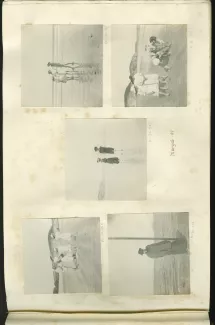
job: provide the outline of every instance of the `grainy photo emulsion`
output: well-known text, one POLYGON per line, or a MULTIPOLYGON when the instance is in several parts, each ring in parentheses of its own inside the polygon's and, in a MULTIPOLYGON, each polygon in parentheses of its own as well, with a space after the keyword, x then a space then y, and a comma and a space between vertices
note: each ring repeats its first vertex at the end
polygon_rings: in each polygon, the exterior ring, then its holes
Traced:
POLYGON ((190 266, 189 243, 189 213, 149 213, 147 214, 117 214, 108 216, 108 236, 110 295, 169 295, 190 294, 190 266))
POLYGON ((26 219, 23 223, 24 268, 24 285, 26 294, 45 294, 76 293, 102 293, 102 287, 101 255, 100 234, 100 219, 96 217, 81 218, 42 219, 26 219))
POLYGON ((187 25, 112 25, 112 105, 119 107, 174 107, 187 106, 187 25))
POLYGON ((101 107, 103 102, 102 98, 103 88, 102 83, 103 41, 103 25, 71 25, 22 25, 21 43, 22 49, 21 76, 21 94, 23 107, 101 107))
POLYGON ((66 123, 65 138, 66 142, 65 147, 66 151, 65 156, 66 199, 70 200, 145 200, 147 192, 147 133, 147 123, 146 119, 66 119, 66 123))

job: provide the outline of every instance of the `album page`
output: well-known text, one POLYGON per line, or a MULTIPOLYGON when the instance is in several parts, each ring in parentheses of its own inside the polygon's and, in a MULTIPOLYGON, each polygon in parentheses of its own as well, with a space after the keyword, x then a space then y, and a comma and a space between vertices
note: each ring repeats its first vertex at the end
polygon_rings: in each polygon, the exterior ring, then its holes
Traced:
POLYGON ((71 318, 74 325, 76 322, 81 325, 86 325, 90 323, 96 324, 96 323, 105 325, 110 323, 120 325, 126 325, 130 324, 137 325, 141 323, 147 324, 158 325, 162 322, 165 322, 165 324, 184 325, 209 325, 209 321, 207 316, 202 312, 194 312, 190 313, 186 312, 175 312, 169 313, 165 312, 159 313, 152 313, 146 314, 142 313, 133 315, 125 314, 127 315, 108 315, 108 319, 106 315, 92 315, 88 314, 84 315, 59 314, 49 313, 50 314, 42 313, 34 313, 36 312, 29 313, 10 313, 7 319, 6 325, 35 325, 39 324, 50 325, 56 324, 57 325, 62 325, 71 324, 71 318))
MULTIPOLYGON (((207 311, 209 303, 210 254, 209 201, 210 101, 210 4, 204 1, 168 2, 135 1, 131 2, 94 2, 39 3, 5 2, 3 8, 4 88, 4 126, 4 213, 5 275, 8 309, 13 312, 24 311, 113 311, 194 310, 207 311)), ((8 322, 13 322, 13 314, 8 322)))

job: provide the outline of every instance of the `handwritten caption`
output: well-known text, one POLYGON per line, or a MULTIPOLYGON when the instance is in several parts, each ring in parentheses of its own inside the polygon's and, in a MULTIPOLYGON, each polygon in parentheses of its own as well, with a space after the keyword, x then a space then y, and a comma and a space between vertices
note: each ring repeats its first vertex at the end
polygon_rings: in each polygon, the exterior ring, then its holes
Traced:
POLYGON ((104 28, 104 43, 107 44, 108 44, 108 34, 109 28, 110 27, 106 26, 104 28))
POLYGON ((148 142, 152 142, 152 125, 150 122, 148 125, 148 142))
POLYGON ((175 136, 175 132, 172 128, 170 131, 170 138, 171 136, 170 141, 170 156, 175 156, 176 154, 176 149, 175 136))

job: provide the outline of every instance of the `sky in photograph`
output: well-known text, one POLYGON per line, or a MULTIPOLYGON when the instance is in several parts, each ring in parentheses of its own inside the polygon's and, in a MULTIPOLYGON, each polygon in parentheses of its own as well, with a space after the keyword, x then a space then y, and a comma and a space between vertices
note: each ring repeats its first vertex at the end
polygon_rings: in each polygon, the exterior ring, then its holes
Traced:
POLYGON ((135 52, 135 45, 137 33, 137 25, 113 25, 111 30, 112 36, 112 80, 112 100, 113 106, 119 106, 124 107, 124 93, 126 88, 129 83, 129 65, 133 55, 135 52))
MULTIPOLYGON (((142 256, 138 254, 138 248, 145 248, 146 245, 154 243, 152 240, 109 240, 108 244, 109 252, 109 265, 110 293, 113 295, 148 295, 153 294, 154 284, 154 260, 149 258, 146 255, 142 256)), ((108 237, 154 237, 153 224, 153 214, 125 214, 121 215, 108 215, 108 237)))
POLYGON ((48 62, 60 63, 62 64, 75 62, 80 63, 95 63, 99 65, 102 72, 103 50, 103 29, 101 25, 24 25, 22 28, 22 93, 22 105, 25 106, 45 107, 56 106, 72 107, 77 106, 102 106, 102 73, 95 76, 92 82, 84 83, 80 83, 76 81, 70 81, 64 84, 52 82, 52 77, 47 71, 51 69, 47 65, 48 62))
POLYGON ((35 26, 27 25, 23 25, 22 28, 22 65, 21 63, 22 71, 22 106, 41 106, 47 107, 52 106, 52 84, 51 79, 49 74, 48 76, 48 70, 47 63, 52 60, 52 25, 39 25, 35 26))
POLYGON ((26 219, 23 223, 23 239, 24 261, 24 281, 25 293, 32 293, 36 294, 43 293, 52 293, 54 285, 52 267, 52 265, 49 257, 50 253, 48 243, 48 232, 51 226, 51 219, 26 219))

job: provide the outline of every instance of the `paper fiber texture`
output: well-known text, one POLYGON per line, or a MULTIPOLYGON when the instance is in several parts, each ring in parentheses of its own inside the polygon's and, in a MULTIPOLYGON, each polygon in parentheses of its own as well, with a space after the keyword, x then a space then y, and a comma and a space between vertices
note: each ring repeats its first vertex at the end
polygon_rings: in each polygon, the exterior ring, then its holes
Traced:
POLYGON ((4 217, 5 243, 5 277, 8 306, 9 310, 49 310, 70 311, 102 310, 109 311, 171 309, 207 309, 209 300, 209 165, 210 133, 210 5, 206 2, 179 2, 73 3, 27 4, 10 2, 4 4, 3 46, 4 50, 4 217))
POLYGON ((107 319, 107 315, 89 315, 91 314, 83 315, 55 314, 51 313, 47 314, 37 313, 27 313, 10 313, 7 319, 7 324, 33 324, 37 323, 50 325, 51 324, 55 324, 59 325, 64 324, 71 324, 71 316, 73 322, 78 322, 79 324, 96 323, 104 324, 108 323, 113 322, 117 324, 138 324, 141 322, 153 324, 159 324, 163 322, 171 324, 181 324, 185 325, 190 324, 209 324, 208 315, 204 312, 184 312, 183 314, 179 312, 166 313, 166 312, 159 313, 155 313, 130 315, 109 315, 107 319))

